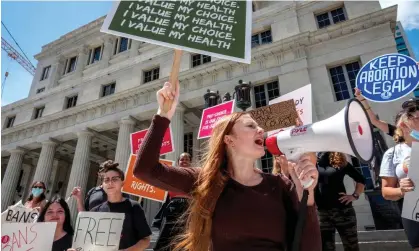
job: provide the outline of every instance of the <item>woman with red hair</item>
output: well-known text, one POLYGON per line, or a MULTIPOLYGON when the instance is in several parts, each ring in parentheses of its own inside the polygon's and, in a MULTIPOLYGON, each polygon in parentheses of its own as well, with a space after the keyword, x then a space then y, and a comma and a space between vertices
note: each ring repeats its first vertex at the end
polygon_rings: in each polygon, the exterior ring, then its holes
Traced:
MULTIPOLYGON (((170 167, 159 163, 159 153, 164 135, 175 112, 179 96, 179 83, 174 92, 170 83, 166 83, 157 93, 159 109, 139 150, 133 174, 148 183, 166 190, 185 193, 192 197, 187 213, 188 217, 184 233, 177 242, 174 250, 203 251, 237 251, 276 251, 291 250, 300 202, 301 194, 297 194, 296 186, 301 187, 301 182, 293 182, 281 175, 266 174, 256 170, 254 163, 265 154, 264 143, 264 132, 248 113, 234 113, 221 119, 216 123, 208 143, 208 149, 204 158, 202 168, 170 167), (165 108, 164 103, 173 101, 170 109, 165 108)), ((318 175, 315 156, 306 153, 294 167, 300 180, 314 179, 313 184, 307 188, 309 193, 307 205, 306 221, 302 231, 303 238, 300 243, 300 251, 321 251, 320 230, 314 203, 314 189, 317 183, 318 175)))

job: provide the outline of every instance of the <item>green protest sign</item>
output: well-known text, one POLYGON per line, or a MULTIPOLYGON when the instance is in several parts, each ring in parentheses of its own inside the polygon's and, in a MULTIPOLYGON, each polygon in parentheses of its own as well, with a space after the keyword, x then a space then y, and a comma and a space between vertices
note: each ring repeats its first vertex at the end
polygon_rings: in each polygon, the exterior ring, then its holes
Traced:
POLYGON ((159 0, 150 0, 128 1, 116 1, 114 6, 107 16, 101 29, 102 32, 168 47, 239 62, 250 63, 251 41, 252 10, 251 1, 215 0, 198 1, 190 0, 163 1, 159 0))

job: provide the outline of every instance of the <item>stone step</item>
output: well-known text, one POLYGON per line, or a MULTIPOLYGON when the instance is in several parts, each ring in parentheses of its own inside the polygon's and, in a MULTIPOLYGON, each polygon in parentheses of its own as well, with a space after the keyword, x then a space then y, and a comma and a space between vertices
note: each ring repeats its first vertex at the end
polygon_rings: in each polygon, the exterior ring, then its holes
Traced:
MULTIPOLYGON (((388 230, 366 231, 358 231, 358 241, 361 242, 365 242, 384 241, 403 241, 407 240, 406 237, 405 233, 403 229, 399 229, 397 230, 388 230)), ((342 242, 338 233, 336 233, 336 242, 342 242)))
MULTIPOLYGON (((360 251, 410 251, 412 250, 406 240, 402 241, 375 241, 363 242, 359 242, 360 251)), ((345 251, 341 242, 337 242, 336 245, 336 251, 345 251)))

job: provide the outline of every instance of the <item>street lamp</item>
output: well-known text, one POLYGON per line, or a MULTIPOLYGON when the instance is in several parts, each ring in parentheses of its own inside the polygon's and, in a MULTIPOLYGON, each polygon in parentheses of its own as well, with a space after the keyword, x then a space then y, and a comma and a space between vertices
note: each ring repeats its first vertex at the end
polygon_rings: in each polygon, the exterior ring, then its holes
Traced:
POLYGON ((246 83, 241 80, 239 80, 239 84, 235 86, 235 90, 236 106, 242 110, 242 111, 246 111, 250 106, 251 108, 251 99, 250 95, 251 89, 251 82, 246 83))
POLYGON ((205 104, 205 108, 208 108, 214 106, 218 104, 220 100, 220 96, 218 90, 217 92, 211 91, 208 89, 206 94, 204 96, 205 104))

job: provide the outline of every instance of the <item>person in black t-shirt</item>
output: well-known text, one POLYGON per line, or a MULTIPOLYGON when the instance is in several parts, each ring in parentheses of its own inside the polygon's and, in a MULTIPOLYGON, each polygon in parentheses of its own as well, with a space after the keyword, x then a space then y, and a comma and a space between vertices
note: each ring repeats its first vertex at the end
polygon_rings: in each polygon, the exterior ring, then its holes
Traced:
POLYGON ((39 215, 38 222, 57 222, 52 249, 52 251, 65 251, 71 247, 72 243, 72 239, 74 231, 71 225, 71 220, 70 211, 68 206, 64 199, 58 196, 54 196, 51 200, 47 202, 45 206, 39 215))
MULTIPOLYGON (((71 195, 77 200, 77 208, 79 212, 84 211, 89 211, 93 208, 107 201, 107 196, 102 186, 103 185, 100 185, 89 190, 84 201, 84 203, 82 199, 82 191, 80 187, 74 187, 74 188, 71 195)), ((103 172, 105 166, 108 165, 112 165, 114 161, 110 160, 107 160, 100 165, 100 168, 98 172, 98 178, 102 180, 103 172)), ((123 193, 124 198, 129 198, 128 194, 123 193)))
POLYGON ((364 191, 365 183, 365 179, 362 174, 357 171, 347 160, 344 153, 330 152, 320 153, 318 160, 318 165, 319 177, 318 184, 315 190, 315 200, 318 210, 322 240, 323 251, 332 251, 336 250, 335 243, 335 231, 337 230, 340 235, 345 251, 359 251, 356 216, 355 211, 352 205, 352 201, 357 200, 360 194, 364 191), (344 175, 350 176, 356 183, 355 193, 348 195, 344 185, 344 175))
POLYGON ((149 247, 151 232, 145 217, 144 212, 139 203, 123 197, 121 190, 124 183, 124 174, 121 170, 117 168, 118 163, 112 163, 105 164, 103 172, 102 186, 107 195, 107 201, 91 209, 92 212, 106 212, 125 213, 125 217, 120 241, 119 250, 135 251, 144 250, 149 247))

